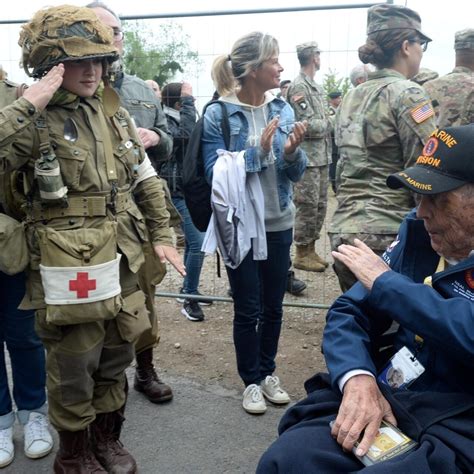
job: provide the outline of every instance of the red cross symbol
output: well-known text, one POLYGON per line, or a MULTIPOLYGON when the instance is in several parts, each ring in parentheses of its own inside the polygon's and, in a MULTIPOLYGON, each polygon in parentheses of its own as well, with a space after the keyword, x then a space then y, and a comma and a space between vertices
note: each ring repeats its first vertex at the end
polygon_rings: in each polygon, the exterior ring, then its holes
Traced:
POLYGON ((69 280, 69 291, 77 291, 77 298, 86 298, 89 296, 88 293, 91 290, 96 290, 96 279, 89 280, 88 276, 88 272, 77 272, 77 280, 69 280))

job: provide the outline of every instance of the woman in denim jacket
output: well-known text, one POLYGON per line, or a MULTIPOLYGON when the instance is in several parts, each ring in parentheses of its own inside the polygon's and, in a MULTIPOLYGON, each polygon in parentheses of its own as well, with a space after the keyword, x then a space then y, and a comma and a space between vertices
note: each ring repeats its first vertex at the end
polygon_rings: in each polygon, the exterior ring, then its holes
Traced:
MULTIPOLYGON (((306 123, 295 122, 293 111, 287 103, 273 96, 269 90, 279 87, 280 74, 283 70, 278 59, 279 51, 276 39, 260 32, 254 32, 242 37, 234 44, 231 54, 218 57, 214 62, 212 74, 222 101, 226 104, 230 125, 230 151, 244 151, 246 173, 258 173, 263 191, 265 206, 265 227, 268 251, 267 261, 255 261, 251 251, 236 269, 226 267, 234 300, 234 340, 239 374, 246 386, 243 396, 243 407, 248 413, 260 414, 266 411, 264 396, 273 403, 285 404, 290 401, 288 394, 281 388, 278 377, 273 375, 282 319, 282 304, 285 291, 293 229, 295 209, 292 200, 292 183, 301 179, 308 159, 298 145, 303 141, 306 123)), ((217 159, 217 149, 226 149, 221 124, 222 116, 221 107, 212 104, 205 112, 202 142, 206 177, 211 183, 213 167, 217 159)))

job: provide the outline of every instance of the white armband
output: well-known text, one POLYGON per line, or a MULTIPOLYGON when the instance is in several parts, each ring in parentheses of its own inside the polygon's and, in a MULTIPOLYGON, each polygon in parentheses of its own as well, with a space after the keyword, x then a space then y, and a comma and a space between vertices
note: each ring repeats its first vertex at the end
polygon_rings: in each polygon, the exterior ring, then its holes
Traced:
POLYGON ((137 172, 137 178, 133 185, 133 189, 141 182, 149 178, 158 175, 152 164, 147 154, 145 152, 145 158, 139 166, 137 172))

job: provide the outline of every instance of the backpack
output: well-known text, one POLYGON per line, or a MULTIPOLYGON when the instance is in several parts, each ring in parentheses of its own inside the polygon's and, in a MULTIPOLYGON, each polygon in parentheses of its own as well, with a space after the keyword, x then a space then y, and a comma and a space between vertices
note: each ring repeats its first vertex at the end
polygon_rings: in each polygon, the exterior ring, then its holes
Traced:
POLYGON ((196 123, 188 142, 187 149, 183 161, 183 191, 185 202, 191 217, 193 223, 198 230, 202 232, 206 231, 212 214, 211 203, 211 187, 206 180, 204 170, 204 163, 201 144, 201 140, 203 132, 204 115, 208 106, 212 104, 220 104, 222 111, 222 120, 221 125, 224 137, 224 142, 228 150, 230 143, 230 127, 228 113, 225 104, 221 101, 212 101, 204 106, 202 116, 196 123))

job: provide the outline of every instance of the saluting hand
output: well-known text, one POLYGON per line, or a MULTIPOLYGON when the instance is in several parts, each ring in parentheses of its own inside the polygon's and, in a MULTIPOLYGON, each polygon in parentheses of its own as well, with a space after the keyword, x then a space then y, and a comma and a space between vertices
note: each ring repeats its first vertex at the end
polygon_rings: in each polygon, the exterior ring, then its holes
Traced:
POLYGON ((182 277, 186 276, 185 265, 184 267, 183 261, 179 253, 174 247, 165 245, 155 245, 154 250, 156 254, 159 258, 162 263, 169 262, 176 270, 182 277))
POLYGON ((44 110, 55 93, 62 84, 64 72, 64 66, 62 63, 55 66, 40 80, 34 83, 24 91, 23 96, 26 99, 40 111, 44 110))
POLYGON ((306 120, 302 122, 295 122, 294 127, 287 140, 284 147, 285 154, 289 155, 295 152, 298 146, 303 142, 305 135, 307 127, 307 122, 306 120))

